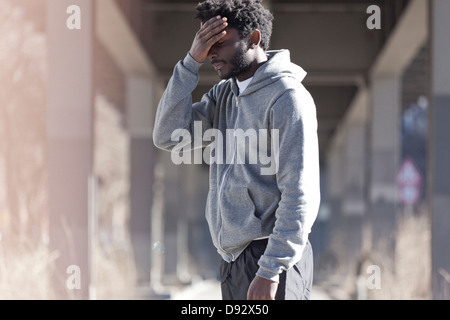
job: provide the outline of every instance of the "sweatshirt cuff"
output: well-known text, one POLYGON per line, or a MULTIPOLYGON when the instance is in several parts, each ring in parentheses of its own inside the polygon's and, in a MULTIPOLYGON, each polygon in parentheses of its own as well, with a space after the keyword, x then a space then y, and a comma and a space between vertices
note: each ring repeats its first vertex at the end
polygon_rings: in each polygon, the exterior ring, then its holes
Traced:
POLYGON ((279 274, 277 273, 272 272, 268 270, 264 269, 260 267, 256 274, 256 275, 269 280, 279 283, 279 274))
POLYGON ((186 68, 192 72, 197 73, 200 68, 203 64, 198 62, 191 56, 189 51, 183 61, 183 64, 186 68))

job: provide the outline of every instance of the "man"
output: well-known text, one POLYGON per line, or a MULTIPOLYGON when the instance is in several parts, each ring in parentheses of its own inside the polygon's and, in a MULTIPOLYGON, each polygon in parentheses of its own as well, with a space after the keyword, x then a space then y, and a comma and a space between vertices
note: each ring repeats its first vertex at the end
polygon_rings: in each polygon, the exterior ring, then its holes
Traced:
POLYGON ((313 99, 301 83, 307 72, 291 62, 288 50, 267 51, 272 29, 272 14, 264 8, 260 0, 207 0, 197 6, 197 16, 202 22, 187 56, 178 63, 159 104, 155 120, 154 143, 158 148, 180 152, 180 137, 173 134, 179 129, 195 138, 184 141, 183 149, 206 146, 213 140, 215 161, 210 164, 210 185, 206 208, 206 215, 213 243, 223 259, 220 267, 222 299, 280 299, 309 299, 313 277, 313 258, 308 236, 317 215, 320 199, 319 166, 316 111, 313 99), (214 86, 198 103, 192 103, 191 93, 196 88, 199 78, 198 71, 206 59, 210 60, 222 81, 214 86), (258 147, 251 143, 247 146, 236 142, 239 130, 243 132, 255 132, 259 134, 258 147), (267 171, 267 161, 254 162, 263 151, 276 163, 267 171), (215 132, 214 138, 199 141, 198 137, 211 136, 211 132, 215 132), (227 154, 226 161, 219 161, 218 154, 227 154), (193 132, 198 128, 202 129, 201 136, 193 132))

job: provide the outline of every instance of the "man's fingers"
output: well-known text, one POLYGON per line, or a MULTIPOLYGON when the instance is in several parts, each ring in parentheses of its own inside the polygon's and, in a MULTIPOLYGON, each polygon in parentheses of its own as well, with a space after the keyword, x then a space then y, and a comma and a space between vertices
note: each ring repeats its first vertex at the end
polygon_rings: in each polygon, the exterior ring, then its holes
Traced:
POLYGON ((220 39, 225 36, 226 32, 224 30, 227 26, 226 18, 221 18, 219 15, 201 24, 201 28, 197 33, 195 37, 192 45, 190 51, 191 56, 198 62, 203 62, 207 57, 209 51, 212 46, 220 39))
POLYGON ((203 24, 198 34, 201 37, 210 37, 216 34, 221 30, 227 26, 226 18, 219 19, 215 18, 208 20, 207 22, 203 24))
POLYGON ((208 44, 214 45, 212 44, 214 44, 218 41, 223 37, 226 35, 226 31, 223 31, 218 34, 212 37, 208 40, 208 44))
POLYGON ((206 39, 207 39, 213 36, 218 33, 228 25, 225 21, 219 21, 214 24, 209 26, 209 27, 203 29, 199 34, 200 37, 206 39))
POLYGON ((213 24, 221 20, 221 16, 218 15, 218 16, 213 17, 209 19, 209 20, 204 23, 204 26, 207 27, 208 27, 213 24))
POLYGON ((221 19, 217 17, 219 17, 220 16, 216 16, 203 23, 202 21, 201 23, 201 27, 198 33, 201 34, 206 33, 204 32, 213 25, 214 25, 214 23, 220 22, 221 19))
POLYGON ((219 39, 223 37, 226 33, 226 32, 224 29, 229 25, 225 22, 222 23, 211 30, 205 35, 204 34, 203 40, 210 44, 213 43, 214 43, 219 39))

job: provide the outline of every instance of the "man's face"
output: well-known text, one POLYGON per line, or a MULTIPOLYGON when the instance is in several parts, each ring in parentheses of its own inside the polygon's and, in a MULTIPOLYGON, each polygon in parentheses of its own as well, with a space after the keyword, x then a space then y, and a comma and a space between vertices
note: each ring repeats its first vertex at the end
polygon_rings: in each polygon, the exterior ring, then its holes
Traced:
POLYGON ((225 36, 212 46, 208 54, 208 57, 212 65, 218 73, 219 77, 222 79, 227 79, 238 76, 240 74, 249 70, 251 62, 248 52, 246 41, 241 38, 237 29, 233 28, 226 28, 227 33, 225 36))

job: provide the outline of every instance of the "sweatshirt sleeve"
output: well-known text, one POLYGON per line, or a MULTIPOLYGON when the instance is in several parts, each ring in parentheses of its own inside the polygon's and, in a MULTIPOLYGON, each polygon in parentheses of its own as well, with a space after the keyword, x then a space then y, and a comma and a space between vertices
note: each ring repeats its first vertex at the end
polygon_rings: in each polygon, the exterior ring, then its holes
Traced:
POLYGON ((316 110, 313 99, 307 90, 302 85, 301 88, 289 89, 276 101, 272 108, 271 120, 272 120, 271 128, 279 131, 279 143, 278 170, 276 178, 281 196, 278 208, 275 213, 276 217, 275 227, 269 238, 268 244, 264 254, 259 261, 259 269, 256 275, 278 282, 280 273, 290 268, 301 259, 310 232, 317 215, 320 202, 319 156, 318 145, 316 110))
MULTIPOLYGON (((215 101, 213 97, 213 89, 203 96, 201 101, 196 103, 192 103, 192 93, 197 86, 199 79, 199 70, 202 64, 198 62, 188 53, 184 59, 178 62, 174 69, 173 74, 162 96, 157 109, 153 134, 153 140, 156 147, 169 151, 173 149, 178 143, 177 139, 172 140, 172 136, 176 130, 187 130, 192 138, 196 136, 193 135, 194 123, 198 121, 201 122, 202 133, 212 127, 215 105, 215 101)), ((194 146, 203 146, 203 142, 201 138, 198 142, 191 141, 191 145, 183 149, 188 150, 194 146)))

